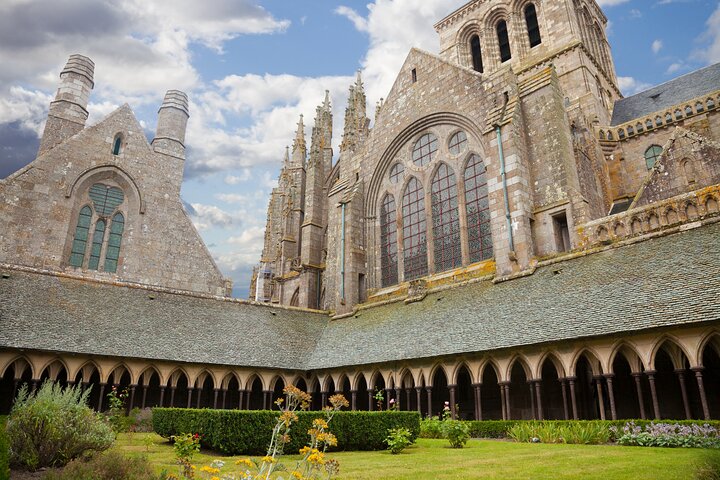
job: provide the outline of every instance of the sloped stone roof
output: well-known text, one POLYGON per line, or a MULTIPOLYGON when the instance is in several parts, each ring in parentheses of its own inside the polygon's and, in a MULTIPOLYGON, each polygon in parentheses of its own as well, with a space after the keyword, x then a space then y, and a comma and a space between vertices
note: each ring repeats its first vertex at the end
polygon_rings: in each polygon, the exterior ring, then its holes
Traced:
POLYGON ((611 122, 611 126, 615 126, 651 113, 662 110, 703 95, 720 89, 720 62, 699 70, 692 72, 642 92, 616 101, 614 105, 611 122))
POLYGON ((486 281, 430 294, 422 301, 405 305, 403 301, 361 310, 356 317, 333 321, 323 314, 146 290, 14 270, 2 270, 0 280, 0 347, 5 347, 201 363, 308 370, 476 352, 670 326, 720 320, 720 223, 540 267, 533 275, 496 284, 486 281))

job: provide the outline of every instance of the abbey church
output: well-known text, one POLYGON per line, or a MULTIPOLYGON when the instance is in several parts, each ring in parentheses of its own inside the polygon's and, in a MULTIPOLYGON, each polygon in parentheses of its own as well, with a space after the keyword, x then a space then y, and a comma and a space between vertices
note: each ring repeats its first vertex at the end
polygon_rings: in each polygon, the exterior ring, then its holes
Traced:
POLYGON ((440 51, 410 50, 390 92, 368 119, 362 78, 350 87, 339 152, 333 152, 331 99, 327 93, 316 111, 308 139, 302 116, 269 201, 263 251, 253 275, 249 300, 230 298, 231 285, 218 269, 183 208, 179 195, 185 156, 185 128, 190 113, 185 93, 169 90, 159 110, 156 137, 149 143, 127 104, 93 126, 85 126, 95 66, 89 58, 73 54, 62 71, 36 160, 0 183, 0 413, 7 411, 20 384, 49 380, 91 388, 91 404, 100 411, 107 407, 103 396, 112 385, 130 390, 130 406, 266 409, 290 382, 313 393, 313 408, 320 408, 334 392, 344 393, 354 410, 375 409, 373 395, 382 390, 403 409, 436 416, 448 400, 454 417, 467 419, 720 418, 720 64, 708 66, 624 99, 620 92, 605 29, 607 20, 594 0, 472 0, 437 23, 440 51))

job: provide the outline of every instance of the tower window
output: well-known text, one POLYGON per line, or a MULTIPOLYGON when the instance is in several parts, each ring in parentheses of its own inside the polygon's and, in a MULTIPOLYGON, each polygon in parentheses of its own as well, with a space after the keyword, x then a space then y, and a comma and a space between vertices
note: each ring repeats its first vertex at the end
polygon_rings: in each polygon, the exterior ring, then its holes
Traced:
POLYGON ((526 7, 524 12, 525 16, 530 46, 533 47, 540 44, 541 40, 540 31, 538 23, 535 5, 531 3, 526 7))
POLYGON ((511 53, 506 21, 502 20, 496 26, 500 53, 500 57, 502 63, 511 59, 511 53))
POLYGON ((121 134, 117 134, 113 142, 112 153, 114 155, 118 155, 121 153, 122 141, 122 136, 121 134))
POLYGON ((483 67, 482 56, 481 52, 480 39, 478 35, 473 35, 470 40, 470 46, 473 65, 473 69, 478 72, 483 73, 483 67))
POLYGON ((663 150, 661 146, 657 145, 652 145, 646 150, 644 155, 646 163, 648 170, 652 169, 660 156, 663 150))

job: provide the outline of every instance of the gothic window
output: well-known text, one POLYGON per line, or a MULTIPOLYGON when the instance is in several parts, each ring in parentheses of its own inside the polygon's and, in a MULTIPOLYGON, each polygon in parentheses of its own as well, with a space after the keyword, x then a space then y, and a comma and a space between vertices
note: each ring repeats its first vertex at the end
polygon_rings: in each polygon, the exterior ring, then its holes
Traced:
POLYGON ((507 27, 506 21, 502 20, 497 24, 496 28, 499 46, 501 63, 511 59, 511 53, 507 27))
POLYGON ((381 254, 381 282, 383 287, 398 283, 398 257, 396 208, 394 199, 392 195, 388 194, 383 199, 380 210, 381 254))
POLYGON ((412 153, 412 161, 417 166, 424 166, 430 163, 437 152, 438 146, 437 138, 433 133, 428 133, 421 136, 419 140, 415 144, 412 153))
POLYGON ((472 59, 473 67, 474 70, 480 73, 483 73, 483 66, 481 50, 480 39, 478 35, 473 35, 470 39, 470 47, 472 59))
POLYGON ((644 155, 646 163, 648 170, 652 169, 658 159, 663 151, 661 146, 657 145, 652 145, 646 150, 644 155))
POLYGON ((389 174, 389 178, 391 183, 396 184, 403 179, 404 171, 404 167, 401 163, 396 163, 391 169, 389 174))
POLYGON ((101 219, 96 222, 95 229, 93 236, 92 243, 88 265, 88 269, 92 270, 96 270, 98 269, 102 246, 104 239, 106 225, 104 220, 101 219))
POLYGON ((483 161, 478 155, 472 154, 468 162, 464 174, 465 199, 467 214, 467 223, 470 263, 492 258, 493 250, 490 225, 490 216, 486 169, 483 161))
POLYGON ((117 134, 114 139, 113 143, 112 152, 113 155, 119 155, 121 151, 122 143, 122 136, 121 134, 117 134))
POLYGON ((116 272, 118 262, 122 236, 124 229, 124 216, 119 212, 113 216, 108 241, 104 267, 104 271, 113 273, 116 272))
POLYGON ((433 178, 431 188, 432 220, 434 244, 435 270, 439 272, 451 269, 460 266, 462 262, 456 179, 453 170, 443 163, 441 164, 433 178))
POLYGON ((80 211, 73 241, 70 259, 70 265, 76 267, 82 267, 85 255, 86 248, 92 216, 92 211, 90 206, 85 205, 80 211))
POLYGON ((402 205, 403 231, 403 243, 404 277, 406 281, 415 279, 428 274, 426 227, 426 217, 424 203, 424 191, 422 186, 416 178, 412 177, 407 185, 403 196, 402 205))
POLYGON ((456 155, 466 150, 467 146, 467 137, 464 131, 459 131, 453 135, 450 139, 448 146, 449 151, 452 155, 456 155))
POLYGON ((540 44, 541 40, 540 31, 538 23, 535 5, 531 3, 532 4, 527 5, 524 11, 528 34, 529 37, 530 47, 533 47, 540 44))

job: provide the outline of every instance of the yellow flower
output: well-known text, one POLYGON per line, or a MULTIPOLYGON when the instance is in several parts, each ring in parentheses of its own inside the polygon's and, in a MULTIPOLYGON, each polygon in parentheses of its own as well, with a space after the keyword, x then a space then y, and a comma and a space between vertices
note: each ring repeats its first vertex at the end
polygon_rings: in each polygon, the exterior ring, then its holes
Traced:
POLYGON ((312 449, 308 446, 305 446, 300 449, 299 453, 304 456, 307 453, 312 449))
POLYGON ((278 460, 271 456, 265 456, 260 460, 264 463, 276 463, 277 461, 278 460))
POLYGON ((204 466, 200 468, 200 471, 208 473, 212 475, 217 474, 221 471, 217 468, 215 468, 208 466, 204 466))
POLYGON ((292 473, 291 471, 291 476, 296 479, 301 480, 303 479, 303 477, 301 473, 297 471, 293 471, 292 473))
POLYGON ((220 480, 220 478, 216 476, 212 476, 210 480, 220 480))
POLYGON ((322 418, 318 418, 313 420, 313 426, 319 429, 327 429, 328 425, 326 421, 322 418))
POLYGON ((309 456, 308 455, 307 461, 312 464, 317 465, 321 465, 325 464, 324 453, 314 450, 316 451, 309 456))
POLYGON ((246 466, 251 468, 254 467, 254 463, 251 460, 247 459, 240 459, 235 462, 236 465, 246 465, 246 466))

